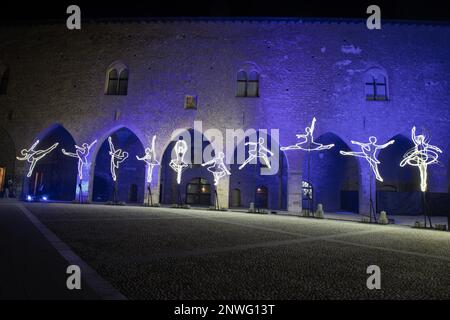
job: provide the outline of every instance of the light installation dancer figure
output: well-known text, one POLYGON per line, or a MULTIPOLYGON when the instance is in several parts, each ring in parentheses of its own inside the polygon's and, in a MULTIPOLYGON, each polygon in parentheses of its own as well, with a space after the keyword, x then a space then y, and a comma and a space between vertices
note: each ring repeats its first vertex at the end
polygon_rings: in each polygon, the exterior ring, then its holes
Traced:
POLYGON ((314 139, 313 134, 315 127, 316 118, 314 116, 310 127, 306 127, 305 130, 306 134, 297 134, 296 137, 303 140, 293 145, 286 147, 282 147, 279 149, 283 151, 290 150, 297 150, 312 151, 316 151, 334 148, 334 144, 325 145, 315 142, 314 139))
POLYGON ((421 181, 420 185, 422 193, 422 199, 423 209, 424 213, 425 227, 427 226, 426 218, 428 217, 430 223, 430 227, 432 227, 431 219, 429 213, 429 209, 426 201, 427 181, 427 171, 428 165, 439 163, 438 162, 439 153, 444 153, 441 149, 435 146, 429 144, 426 139, 425 135, 421 134, 416 136, 416 127, 412 127, 411 134, 412 140, 415 145, 413 148, 406 152, 404 156, 402 161, 400 162, 400 166, 403 167, 407 164, 411 166, 419 167, 421 181))
POLYGON ((376 179, 383 182, 383 178, 381 176, 379 172, 378 165, 380 162, 377 158, 377 153, 378 151, 387 147, 395 142, 395 140, 391 140, 386 143, 382 145, 376 145, 377 138, 373 136, 369 136, 369 143, 365 143, 357 142, 352 140, 351 143, 357 145, 361 147, 361 152, 354 152, 340 151, 340 154, 350 156, 365 158, 369 164, 372 170, 370 175, 369 194, 369 208, 370 222, 372 222, 372 214, 375 221, 377 221, 375 208, 373 203, 372 194, 372 177, 374 173, 376 178, 376 179))
POLYGON ((151 186, 153 170, 154 167, 160 165, 160 163, 156 160, 155 147, 155 143, 156 135, 154 135, 152 139, 151 146, 150 148, 146 148, 145 151, 145 155, 141 157, 136 156, 137 160, 144 161, 147 165, 147 171, 146 180, 148 184, 148 201, 147 201, 149 206, 152 205, 153 207, 153 203, 151 191, 151 186))
POLYGON ((231 174, 224 162, 224 158, 225 156, 223 152, 219 152, 218 156, 207 162, 202 164, 202 166, 212 165, 208 167, 207 166, 207 170, 213 174, 214 180, 214 185, 217 186, 219 182, 219 180, 227 175, 231 175, 231 174))
POLYGON ((231 174, 224 162, 224 160, 225 154, 222 152, 218 152, 218 156, 207 162, 202 164, 202 166, 206 166, 210 165, 207 169, 208 171, 212 173, 214 178, 215 194, 215 209, 218 210, 220 209, 217 190, 217 186, 221 178, 231 174))
MULTIPOLYGON (((311 163, 310 154, 311 151, 318 151, 331 149, 336 145, 332 144, 324 145, 314 141, 314 134, 316 119, 314 116, 310 127, 305 127, 305 134, 296 134, 296 138, 303 139, 294 145, 289 146, 285 147, 281 147, 280 150, 284 151, 291 150, 300 150, 308 152, 307 165, 308 185, 310 182, 310 161, 311 163)), ((306 213, 309 215, 309 211, 313 209, 313 194, 312 187, 309 191, 308 198, 309 205, 306 213)), ((313 214, 314 217, 314 211, 313 214)))
POLYGON ((45 157, 48 154, 56 148, 59 144, 60 143, 56 143, 47 149, 43 150, 34 150, 37 145, 38 145, 40 141, 38 139, 29 149, 25 149, 21 150, 21 153, 23 157, 18 157, 17 155, 16 159, 22 161, 26 161, 31 164, 30 165, 27 176, 28 178, 32 176, 33 171, 38 161, 45 157))
POLYGON ((189 165, 184 161, 184 157, 188 149, 188 147, 186 141, 182 140, 178 140, 175 145, 173 150, 174 150, 176 154, 176 158, 171 160, 169 164, 169 165, 177 174, 178 197, 178 205, 182 207, 183 203, 181 195, 180 187, 182 172, 189 165))
POLYGON ((439 152, 440 153, 444 152, 441 149, 428 143, 424 135, 415 135, 416 127, 413 127, 411 132, 412 140, 415 145, 415 147, 405 153, 401 162, 399 166, 403 167, 407 164, 411 166, 415 166, 419 168, 421 181, 420 185, 422 192, 426 192, 427 188, 427 169, 428 165, 438 163, 439 152))
POLYGON ((156 166, 160 165, 159 161, 156 160, 155 147, 155 143, 156 135, 154 135, 152 139, 151 148, 146 148, 145 151, 145 155, 142 157, 136 156, 137 160, 144 161, 147 165, 147 172, 146 179, 147 183, 151 183, 152 181, 152 176, 153 168, 156 166))
POLYGON ((387 147, 395 142, 395 140, 391 140, 383 145, 376 145, 377 137, 371 136, 368 143, 364 143, 358 142, 352 140, 350 143, 355 144, 360 146, 362 151, 360 152, 354 152, 340 151, 340 154, 344 155, 360 157, 365 158, 368 162, 371 167, 374 174, 377 180, 383 183, 383 179, 379 172, 378 165, 381 162, 377 158, 377 153, 378 151, 387 147))
POLYGON ((184 157, 186 153, 188 148, 187 143, 183 140, 178 140, 174 147, 174 149, 176 153, 176 158, 171 160, 169 164, 169 165, 177 174, 177 184, 179 185, 181 182, 182 171, 187 167, 188 167, 188 164, 184 161, 184 157))
POLYGON ((249 152, 249 156, 239 168, 239 170, 243 169, 246 165, 252 161, 257 158, 260 158, 269 169, 271 168, 270 162, 267 155, 273 156, 274 153, 269 150, 263 145, 264 143, 264 138, 260 137, 257 143, 253 142, 249 142, 245 143, 245 146, 249 145, 250 147, 249 152))
POLYGON ((112 141, 112 137, 108 137, 109 145, 110 149, 109 154, 111 157, 110 164, 110 168, 112 177, 115 182, 117 181, 116 170, 117 169, 119 169, 120 164, 128 158, 128 152, 118 149, 116 150, 112 141))
POLYGON ((81 182, 83 179, 83 166, 88 164, 88 160, 87 159, 90 153, 90 150, 92 147, 97 141, 97 139, 90 144, 84 143, 83 142, 82 147, 75 145, 75 153, 68 152, 64 149, 62 149, 62 153, 67 156, 73 157, 74 158, 78 158, 78 175, 81 182))

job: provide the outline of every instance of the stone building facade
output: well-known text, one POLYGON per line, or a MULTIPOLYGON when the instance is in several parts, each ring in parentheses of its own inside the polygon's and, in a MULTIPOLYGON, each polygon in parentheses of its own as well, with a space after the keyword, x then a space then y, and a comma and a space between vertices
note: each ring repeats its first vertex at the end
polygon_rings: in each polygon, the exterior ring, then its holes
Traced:
MULTIPOLYGON (((71 200, 77 191, 76 160, 55 154, 36 166, 35 175, 27 180, 27 162, 14 160, 21 150, 40 138, 42 149, 59 140, 61 148, 73 149, 73 145, 98 140, 91 151, 89 168, 84 171, 83 191, 91 201, 106 201, 111 193, 105 156, 107 139, 111 135, 124 150, 133 145, 129 163, 121 168, 122 197, 125 202, 143 202, 147 193, 144 163, 130 159, 142 154, 154 134, 158 136, 155 151, 162 164, 155 168, 151 188, 154 200, 169 204, 176 201, 176 189, 164 155, 170 148, 172 131, 177 128, 194 129, 194 121, 201 121, 203 132, 211 128, 225 129, 279 129, 279 144, 283 146, 296 143, 296 137, 316 116, 315 138, 322 143, 334 143, 336 147, 328 151, 313 153, 290 151, 282 152, 280 172, 276 175, 263 178, 257 165, 245 171, 230 167, 232 175, 222 180, 217 189, 221 206, 246 206, 263 192, 263 206, 273 210, 285 210, 296 213, 304 206, 302 180, 312 185, 315 203, 324 203, 325 210, 350 210, 367 213, 369 191, 386 190, 398 192, 418 190, 416 169, 402 169, 397 165, 401 153, 411 147, 410 134, 413 125, 431 137, 430 142, 444 150, 439 165, 429 166, 429 192, 448 195, 450 188, 449 168, 450 132, 450 60, 450 25, 384 22, 381 30, 367 30, 364 21, 281 19, 178 19, 150 20, 119 20, 83 22, 81 30, 68 31, 64 23, 45 23, 29 25, 3 25, 0 30, 0 69, 2 80, 0 99, 1 154, 0 167, 6 168, 6 176, 14 178, 18 195, 27 195, 40 187, 53 189, 69 188, 57 200, 71 200), (350 140, 367 141, 374 134, 381 145, 393 138, 399 143, 380 153, 380 172, 388 178, 382 184, 370 178, 370 168, 365 159, 340 156, 339 150, 361 151, 350 140), (184 108, 187 100, 195 103, 195 108, 184 108)), ((187 188, 212 188, 212 175, 200 166, 192 166, 179 187, 183 198, 187 197, 187 188)))

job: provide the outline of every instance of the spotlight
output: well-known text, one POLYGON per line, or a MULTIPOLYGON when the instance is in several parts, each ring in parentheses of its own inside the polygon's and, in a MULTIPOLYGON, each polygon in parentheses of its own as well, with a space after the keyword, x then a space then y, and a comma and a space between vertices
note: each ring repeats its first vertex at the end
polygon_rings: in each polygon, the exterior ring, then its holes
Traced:
POLYGON ((48 199, 48 197, 47 196, 43 196, 42 199, 43 201, 47 201, 48 199))
POLYGON ((28 195, 26 198, 27 201, 32 201, 32 199, 31 195, 28 195))

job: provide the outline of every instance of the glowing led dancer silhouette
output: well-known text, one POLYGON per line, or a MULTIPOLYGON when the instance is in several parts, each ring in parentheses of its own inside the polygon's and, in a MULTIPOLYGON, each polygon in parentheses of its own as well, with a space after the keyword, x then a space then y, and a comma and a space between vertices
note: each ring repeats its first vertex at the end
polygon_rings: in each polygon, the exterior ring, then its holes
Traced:
POLYGON ((220 179, 226 176, 227 175, 231 175, 231 174, 224 162, 224 158, 225 156, 223 152, 219 152, 218 156, 215 158, 207 162, 202 164, 202 166, 212 165, 208 167, 207 166, 207 170, 213 174, 214 180, 214 185, 218 185, 220 179))
POLYGON ((182 171, 189 165, 184 161, 184 157, 186 153, 188 148, 187 143, 183 140, 178 140, 174 147, 174 149, 176 153, 176 159, 172 159, 169 164, 169 165, 177 174, 177 184, 179 185, 181 181, 182 171))
POLYGON ((435 146, 431 145, 426 141, 426 137, 422 134, 416 136, 416 127, 413 127, 411 133, 412 140, 415 145, 415 147, 405 153, 401 162, 399 166, 403 167, 407 164, 411 166, 415 166, 419 168, 421 181, 421 191, 426 193, 427 187, 427 171, 428 165, 438 163, 439 152, 440 153, 444 152, 441 149, 435 146))
POLYGON ((147 164, 147 174, 146 179, 147 183, 151 183, 152 179, 152 175, 153 169, 156 165, 157 166, 161 164, 156 160, 155 147, 155 143, 156 135, 154 135, 152 139, 151 146, 151 148, 146 148, 145 151, 145 155, 142 157, 135 156, 138 160, 143 161, 147 164))
POLYGON ((243 169, 246 165, 252 161, 257 158, 260 158, 269 169, 271 168, 270 162, 267 155, 273 156, 274 153, 269 150, 263 145, 264 143, 264 138, 260 137, 257 143, 253 142, 249 142, 245 143, 245 146, 249 145, 250 147, 249 152, 249 156, 239 168, 239 170, 243 169))
POLYGON ((384 182, 379 172, 378 165, 381 162, 377 158, 377 153, 378 151, 387 147, 395 142, 395 140, 391 140, 383 145, 376 145, 377 137, 371 136, 368 143, 364 143, 358 142, 352 140, 350 143, 355 144, 360 146, 362 151, 360 152, 354 152, 340 151, 340 154, 344 155, 360 157, 365 158, 368 162, 371 167, 374 174, 377 180, 384 182))
POLYGON ((315 127, 316 118, 314 117, 312 121, 312 123, 310 127, 306 127, 305 130, 306 134, 297 134, 296 137, 303 140, 295 144, 287 147, 282 147, 279 149, 283 151, 288 150, 300 150, 309 151, 317 151, 321 150, 330 149, 335 146, 334 145, 334 144, 325 145, 315 142, 314 139, 313 134, 315 127))
POLYGON ((78 175, 80 180, 83 180, 83 174, 82 172, 83 166, 88 164, 88 160, 87 159, 90 153, 90 150, 92 147, 97 141, 97 139, 90 144, 84 143, 83 142, 82 147, 75 145, 75 153, 68 152, 64 149, 62 149, 62 153, 67 156, 73 157, 74 158, 78 158, 78 175))
POLYGON ((45 157, 45 156, 56 148, 59 144, 60 143, 56 143, 47 149, 43 150, 34 150, 37 145, 39 144, 39 140, 38 140, 29 148, 31 149, 25 149, 21 150, 21 153, 23 157, 17 157, 16 156, 17 160, 23 161, 27 161, 30 165, 27 177, 31 177, 34 169, 38 161, 45 157))
POLYGON ((116 170, 117 169, 119 169, 120 164, 128 158, 128 152, 118 149, 116 150, 112 141, 112 137, 108 137, 109 145, 110 149, 109 154, 111 156, 110 165, 111 174, 113 179, 113 181, 117 181, 116 170))

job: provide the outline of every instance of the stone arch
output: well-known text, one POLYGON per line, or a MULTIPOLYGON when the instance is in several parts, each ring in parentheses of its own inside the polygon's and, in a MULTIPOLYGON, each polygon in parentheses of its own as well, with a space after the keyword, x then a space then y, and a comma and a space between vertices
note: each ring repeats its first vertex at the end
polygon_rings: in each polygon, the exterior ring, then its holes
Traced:
MULTIPOLYGON (((331 132, 326 132, 318 137, 315 141, 324 145, 335 144, 333 148, 325 150, 308 152, 304 152, 302 163, 302 179, 306 181, 314 186, 313 193, 313 209, 320 203, 323 204, 324 210, 330 212, 343 211, 358 212, 359 204, 359 161, 353 157, 347 157, 340 154, 341 150, 346 151, 350 151, 349 146, 337 135, 331 132)), ((297 188, 302 189, 301 184, 297 188)))
MULTIPOLYGON (((272 138, 270 134, 259 132, 254 132, 254 134, 246 135, 246 137, 236 142, 236 147, 233 154, 233 160, 230 169, 231 174, 230 178, 229 193, 232 194, 233 190, 240 189, 241 207, 249 208, 251 202, 256 203, 258 187, 263 186, 267 188, 267 208, 274 210, 287 210, 287 181, 288 163, 287 158, 284 152, 280 150, 279 142, 276 138, 272 138), (259 161, 248 163, 241 171, 239 168, 243 161, 242 160, 247 159, 249 155, 249 148, 243 145, 249 141, 256 141, 261 135, 265 139, 264 144, 268 149, 278 153, 278 169, 275 174, 269 175, 262 174, 264 169, 264 164, 259 161), (243 152, 237 151, 242 149, 243 152), (274 147, 271 143, 275 143, 274 147)), ((230 197, 230 206, 232 205, 230 197)))
POLYGON ((92 156, 95 161, 91 169, 91 180, 90 196, 93 202, 107 202, 113 200, 114 183, 111 172, 108 137, 112 136, 112 140, 116 149, 121 149, 128 153, 128 158, 120 164, 119 169, 116 170, 118 190, 118 201, 128 203, 143 203, 145 195, 145 163, 136 158, 137 155, 142 156, 144 153, 144 147, 138 136, 130 129, 124 126, 117 126, 111 130, 104 136, 98 142, 92 156))
MULTIPOLYGON (((182 203, 186 203, 188 193, 187 186, 190 181, 194 179, 204 179, 206 184, 210 184, 213 189, 213 176, 206 168, 200 165, 206 159, 203 159, 203 153, 207 147, 212 147, 211 143, 206 139, 202 133, 196 132, 202 136, 202 153, 201 158, 196 154, 194 148, 194 136, 195 130, 191 128, 187 128, 178 131, 165 146, 161 159, 161 164, 159 180, 159 202, 163 204, 176 204, 179 202, 178 195, 180 195, 182 203), (175 172, 169 165, 170 161, 174 158, 173 150, 176 143, 180 137, 189 145, 184 160, 190 165, 182 173, 180 184, 178 186, 176 179, 177 176, 175 172)), ((206 205, 205 200, 198 203, 194 200, 190 205, 198 206, 206 205)), ((210 204, 208 205, 212 205, 214 200, 213 193, 211 190, 210 204)), ((215 156, 215 151, 213 151, 211 156, 215 156)))
MULTIPOLYGON (((35 148, 35 150, 44 150, 50 147, 56 143, 58 143, 57 147, 36 163, 33 171, 30 177, 26 177, 30 169, 30 164, 26 161, 24 174, 25 176, 23 189, 24 193, 23 196, 33 195, 37 200, 44 199, 59 201, 70 201, 75 200, 77 179, 77 159, 65 156, 61 151, 62 149, 73 150, 76 143, 69 131, 59 124, 54 124, 39 133, 36 140, 39 140, 39 144, 35 148)), ((29 148, 35 141, 33 141, 25 148, 29 148)))
POLYGON ((380 151, 378 157, 379 161, 381 162, 378 167, 381 175, 384 181, 383 182, 377 181, 377 191, 409 192, 419 191, 418 174, 418 170, 415 168, 410 166, 400 167, 400 163, 405 153, 410 149, 414 147, 414 143, 408 138, 401 134, 399 134, 386 141, 395 140, 395 143, 380 151))

